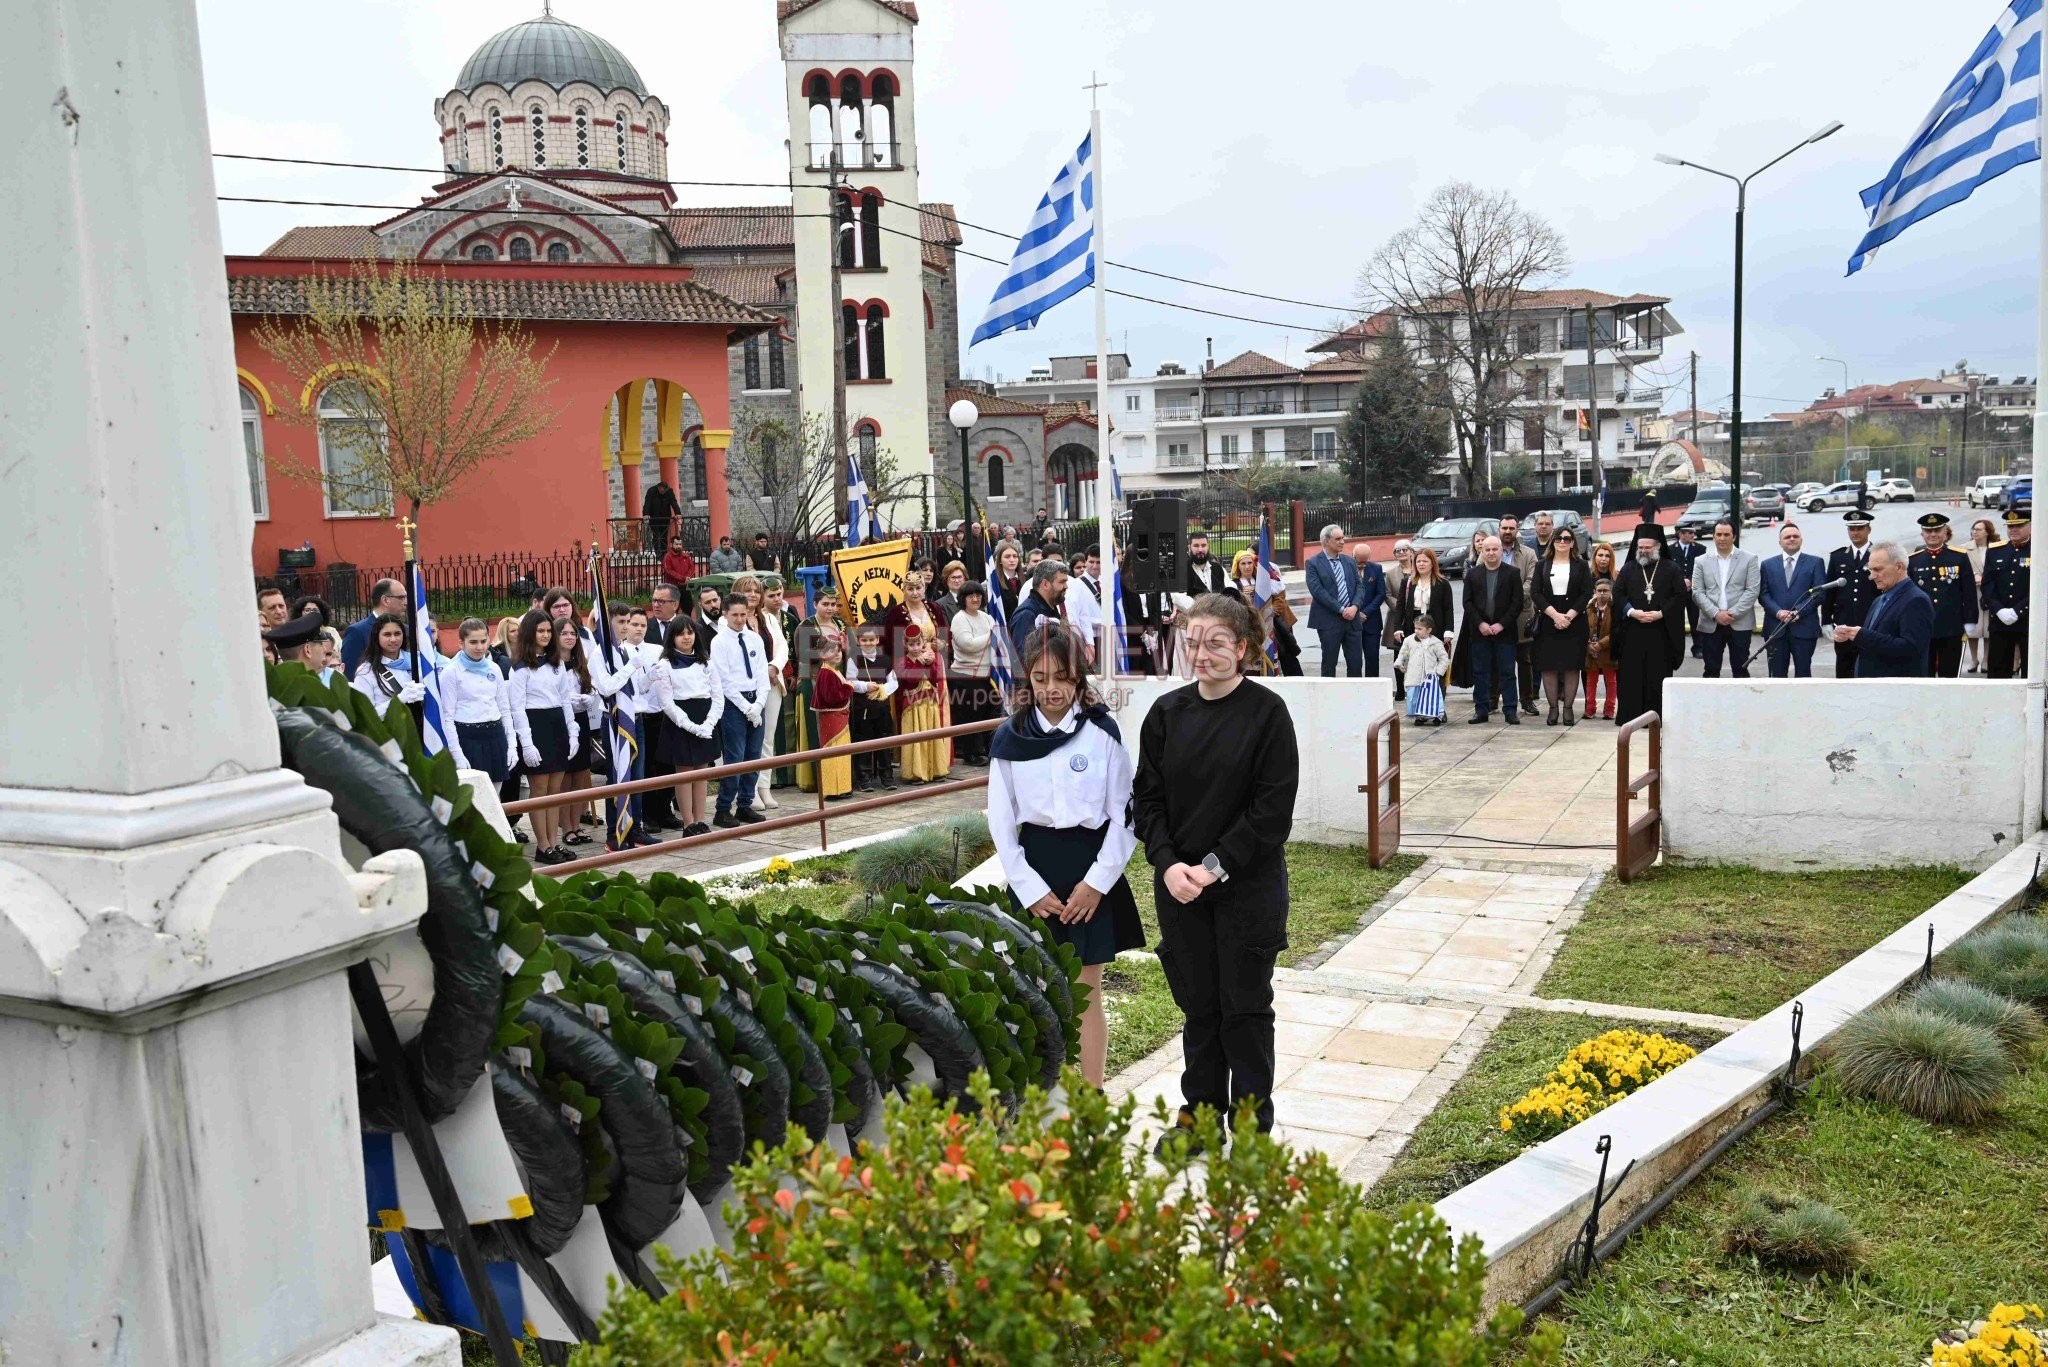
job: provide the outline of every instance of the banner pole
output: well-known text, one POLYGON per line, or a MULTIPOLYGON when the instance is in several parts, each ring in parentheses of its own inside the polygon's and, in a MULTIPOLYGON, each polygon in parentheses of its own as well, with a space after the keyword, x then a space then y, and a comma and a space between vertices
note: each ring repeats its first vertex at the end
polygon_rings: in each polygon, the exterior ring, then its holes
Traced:
POLYGON ((1099 106, 1093 98, 1101 83, 1091 86, 1091 131, 1093 198, 1092 250, 1096 340, 1096 401, 1099 456, 1095 483, 1099 518, 1098 545, 1103 567, 1096 664, 1103 678, 1113 683, 1117 673, 1115 614, 1120 596, 1120 580, 1114 535, 1114 486, 1109 387, 1104 174, 1105 155, 1099 106))
MULTIPOLYGON (((2048 702, 2048 575, 2029 569, 2024 747, 2023 839, 2042 827, 2044 783, 2048 781, 2048 719, 2044 717, 2044 702, 2048 702)), ((2048 462, 2048 414, 2043 411, 2043 398, 2048 386, 2038 383, 2040 362, 2048 361, 2048 156, 2036 162, 2040 172, 2037 277, 2044 293, 2037 300, 2037 396, 2032 438, 2032 469, 2037 480, 2048 462)))

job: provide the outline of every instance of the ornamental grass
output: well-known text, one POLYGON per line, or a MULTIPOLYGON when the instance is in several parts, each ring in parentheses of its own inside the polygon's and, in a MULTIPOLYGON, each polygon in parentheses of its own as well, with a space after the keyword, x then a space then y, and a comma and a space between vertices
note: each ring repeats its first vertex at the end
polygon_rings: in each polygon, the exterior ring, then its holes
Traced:
POLYGON ((2005 1045, 1993 1031, 1914 1004, 1896 1003, 1871 1010, 1845 1025, 1834 1042, 1832 1071, 1839 1085, 1851 1095, 1895 1105, 1920 1118, 1936 1122, 1975 1123, 1992 1114, 2017 1072, 2005 1045))
POLYGON ((1848 1217, 1834 1207, 1803 1197, 1754 1190, 1742 1198, 1722 1239, 1725 1253, 1750 1257, 1765 1266, 1799 1274, 1844 1276, 1861 1265, 1866 1255, 1866 1244, 1848 1217))
MULTIPOLYGON (((918 827, 894 837, 855 850, 852 869, 856 881, 864 891, 880 894, 898 886, 918 887, 931 880, 951 883, 955 877, 955 847, 950 833, 937 823, 918 827)), ((960 871, 967 869, 963 847, 960 871)))
POLYGON ((1985 1319, 1973 1325, 1962 1335, 1947 1336, 1933 1344, 1928 1367, 2048 1367, 2048 1342, 2044 1342, 2042 1329, 2028 1327, 2025 1320, 2043 1321, 2045 1311, 2037 1304, 1997 1304, 1985 1319))
POLYGON ((1694 1057, 1695 1049, 1662 1035, 1621 1028, 1576 1045, 1539 1085, 1500 1110, 1499 1121, 1502 1132, 1518 1132, 1533 1140, 1563 1132, 1694 1057))
POLYGON ((2036 915, 2014 916, 1963 940, 1949 951, 1948 958, 1958 973, 1978 985, 2042 1010, 2048 1010, 2048 922, 2036 915))
POLYGON ((2039 1012, 2023 1003, 1961 978, 1940 978, 1910 992, 1905 1001, 1956 1020, 1986 1028, 1996 1035, 2016 1060, 2024 1058, 2030 1049, 2044 1037, 2044 1022, 2039 1012))

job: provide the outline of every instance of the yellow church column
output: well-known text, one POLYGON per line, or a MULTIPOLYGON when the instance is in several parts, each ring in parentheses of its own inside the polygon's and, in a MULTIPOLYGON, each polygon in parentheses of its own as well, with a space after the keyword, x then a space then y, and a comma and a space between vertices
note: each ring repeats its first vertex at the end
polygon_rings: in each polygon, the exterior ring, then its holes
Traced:
MULTIPOLYGON (((622 475, 624 514, 630 526, 637 530, 641 510, 640 465, 642 452, 641 437, 641 397, 646 381, 631 381, 618 391, 619 418, 619 460, 622 475)), ((638 549, 639 541, 638 535, 629 535, 626 541, 628 547, 638 549)))
POLYGON ((681 388, 668 381, 657 381, 657 401, 658 421, 655 448, 658 459, 661 479, 680 496, 679 458, 684 446, 681 433, 684 403, 687 395, 681 388))
POLYGON ((705 454, 705 476, 710 538, 714 548, 721 537, 732 535, 728 498, 726 454, 733 434, 731 429, 705 429, 701 431, 700 438, 705 454))

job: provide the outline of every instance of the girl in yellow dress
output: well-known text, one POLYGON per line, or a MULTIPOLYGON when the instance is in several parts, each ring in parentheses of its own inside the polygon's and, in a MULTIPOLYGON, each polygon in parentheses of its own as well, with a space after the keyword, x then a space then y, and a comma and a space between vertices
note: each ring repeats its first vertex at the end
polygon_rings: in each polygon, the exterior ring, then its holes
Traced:
MULTIPOLYGON (((854 690, 840 672, 841 652, 838 639, 822 635, 817 642, 816 672, 811 684, 813 705, 817 721, 819 748, 842 745, 848 741, 848 709, 854 690)), ((840 755, 822 760, 818 765, 825 798, 831 800, 846 797, 852 791, 852 761, 850 756, 840 755)))
MULTIPOLYGON (((894 671, 899 688, 895 701, 898 735, 939 729, 949 725, 945 670, 937 661, 932 637, 913 626, 906 629, 904 652, 894 671)), ((946 740, 928 740, 901 746, 900 775, 904 782, 920 782, 946 778, 951 768, 951 742, 946 740)))

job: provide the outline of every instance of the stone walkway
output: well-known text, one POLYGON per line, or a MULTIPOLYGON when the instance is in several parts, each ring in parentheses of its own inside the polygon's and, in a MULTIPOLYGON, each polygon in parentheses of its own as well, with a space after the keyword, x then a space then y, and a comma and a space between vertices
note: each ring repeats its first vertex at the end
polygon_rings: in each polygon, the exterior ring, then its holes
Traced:
MULTIPOLYGON (((1609 721, 1582 721, 1575 727, 1548 727, 1539 716, 1510 728, 1497 717, 1482 725, 1466 725, 1469 702, 1441 728, 1403 727, 1403 849, 1420 852, 1438 850, 1494 859, 1533 859, 1591 866, 1613 861, 1617 756, 1616 727, 1609 721)), ((1633 772, 1647 763, 1647 738, 1639 735, 1632 739, 1633 772)))

